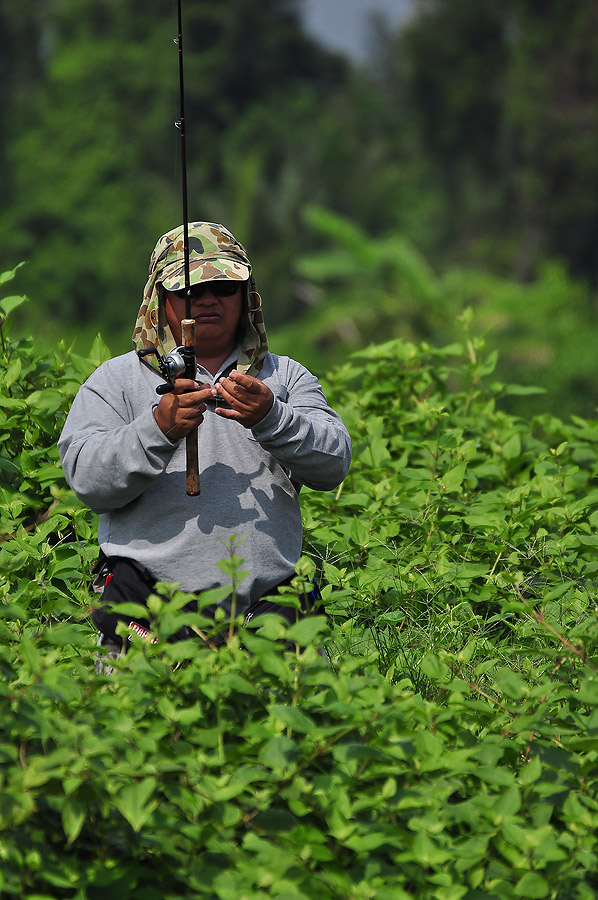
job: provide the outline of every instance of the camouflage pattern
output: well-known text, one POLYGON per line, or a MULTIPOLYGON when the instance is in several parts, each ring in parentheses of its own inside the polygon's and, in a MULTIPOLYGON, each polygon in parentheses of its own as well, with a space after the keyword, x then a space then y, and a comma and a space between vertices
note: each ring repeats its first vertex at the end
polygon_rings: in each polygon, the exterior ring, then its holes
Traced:
MULTIPOLYGON (((221 279, 238 279, 244 283, 244 300, 239 339, 241 350, 237 364, 237 370, 256 376, 268 351, 268 344, 261 306, 261 298, 255 287, 250 261, 244 248, 225 227, 214 223, 196 222, 188 224, 189 244, 189 272, 191 285, 206 281, 221 279)), ((184 231, 181 225, 162 236, 153 251, 149 266, 149 277, 144 289, 143 298, 133 335, 133 349, 138 350, 152 346, 156 347, 162 355, 167 355, 176 345, 166 319, 163 300, 163 291, 184 288, 184 231)), ((144 359, 159 372, 155 355, 144 359)))

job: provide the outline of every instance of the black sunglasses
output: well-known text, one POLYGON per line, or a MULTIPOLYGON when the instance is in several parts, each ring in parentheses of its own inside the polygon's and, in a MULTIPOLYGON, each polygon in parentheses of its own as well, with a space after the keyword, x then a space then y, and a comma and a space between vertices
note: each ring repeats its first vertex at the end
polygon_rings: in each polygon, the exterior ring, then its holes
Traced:
MULTIPOLYGON (((200 299, 208 289, 214 295, 221 298, 226 297, 230 297, 237 293, 240 287, 245 282, 227 279, 203 282, 190 286, 190 292, 189 296, 193 299, 200 299)), ((185 299, 187 295, 186 288, 169 291, 179 299, 185 299)))

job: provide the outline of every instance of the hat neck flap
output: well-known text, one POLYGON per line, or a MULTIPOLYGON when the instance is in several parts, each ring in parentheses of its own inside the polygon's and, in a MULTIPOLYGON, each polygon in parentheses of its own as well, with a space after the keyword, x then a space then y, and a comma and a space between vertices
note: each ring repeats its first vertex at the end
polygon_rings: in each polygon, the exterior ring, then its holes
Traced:
MULTIPOLYGON (((236 369, 246 374, 257 375, 269 350, 263 315, 261 298, 256 288, 249 259, 243 247, 224 226, 211 223, 198 222, 189 224, 190 284, 222 278, 242 278, 244 282, 243 301, 239 339, 240 351, 236 369)), ((183 283, 179 286, 184 286, 184 260, 183 227, 179 226, 159 238, 150 259, 148 277, 132 338, 133 349, 137 351, 154 346, 164 357, 177 346, 166 318, 164 303, 164 281, 170 289, 178 289, 178 276, 182 273, 183 283)), ((142 361, 159 372, 158 358, 150 354, 142 361)))

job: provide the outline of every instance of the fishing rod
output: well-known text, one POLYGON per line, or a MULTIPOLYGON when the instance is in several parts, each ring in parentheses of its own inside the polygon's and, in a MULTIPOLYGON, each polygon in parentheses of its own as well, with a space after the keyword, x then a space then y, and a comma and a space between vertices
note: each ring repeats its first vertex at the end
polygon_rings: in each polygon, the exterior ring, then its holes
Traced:
MULTIPOLYGON (((187 190, 186 139, 186 124, 184 106, 184 85, 182 7, 181 0, 177 0, 178 10, 178 35, 173 40, 178 47, 180 110, 179 119, 174 123, 180 133, 181 159, 181 176, 182 198, 185 317, 180 322, 183 346, 176 347, 164 359, 156 347, 152 346, 138 350, 139 358, 154 354, 157 358, 158 367, 166 382, 157 386, 156 392, 160 395, 173 390, 175 379, 182 376, 195 382, 197 371, 197 365, 195 349, 195 321, 191 314, 190 258, 189 241, 187 190)), ((190 496, 200 495, 198 436, 198 429, 196 425, 186 436, 186 493, 190 496)))
MULTIPOLYGON (((183 29, 182 22, 182 0, 177 0, 178 24, 178 36, 174 39, 178 49, 180 116, 176 126, 180 132, 182 205, 183 223, 185 305, 185 318, 181 320, 181 329, 183 346, 182 355, 185 365, 184 376, 195 381, 197 372, 195 348, 195 321, 191 315, 191 297, 189 251, 186 152, 186 125, 184 105, 183 29)), ((186 436, 186 494, 194 497, 200 493, 199 458, 198 449, 198 428, 194 427, 186 436)))

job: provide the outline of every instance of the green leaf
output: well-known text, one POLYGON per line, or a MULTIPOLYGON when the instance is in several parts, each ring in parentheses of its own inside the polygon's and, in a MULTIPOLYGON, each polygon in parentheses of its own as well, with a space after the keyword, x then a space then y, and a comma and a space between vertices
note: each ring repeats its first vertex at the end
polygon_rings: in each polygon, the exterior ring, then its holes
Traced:
POLYGON ((106 609, 111 613, 114 613, 119 615, 136 619, 140 618, 148 620, 148 609, 144 606, 140 604, 129 602, 125 602, 123 603, 115 603, 110 605, 106 605, 106 609))
POLYGON ((158 805, 158 799, 150 801, 151 796, 156 791, 157 782, 154 777, 147 777, 140 781, 136 781, 124 787, 117 796, 115 803, 116 807, 130 824, 134 831, 140 831, 151 814, 158 805))
MULTIPOLYGON (((22 370, 22 365, 20 357, 15 357, 10 363, 3 375, 4 387, 9 388, 18 380, 22 370)), ((6 298, 10 300, 15 298, 6 298)))
POLYGON ((441 477, 441 483, 447 493, 458 489, 462 483, 466 472, 467 466, 465 463, 461 463, 446 472, 444 476, 441 477))
POLYGON ((517 883, 514 890, 517 896, 525 898, 525 900, 539 900, 549 895, 550 890, 550 886, 546 880, 540 875, 534 872, 527 872, 517 883))
POLYGON ((412 851, 413 859, 421 865, 426 866, 441 866, 450 858, 450 854, 446 851, 436 846, 430 838, 423 831, 419 831, 415 837, 412 847, 412 851))
POLYGON ((514 700, 519 700, 528 692, 528 688, 522 679, 512 670, 506 668, 502 668, 495 674, 495 684, 498 691, 505 694, 510 698, 514 700))
POLYGON ((511 787, 514 782, 514 774, 508 769, 502 768, 498 766, 480 766, 475 769, 476 776, 482 781, 491 785, 505 787, 511 787))
POLYGON ((0 469, 10 475, 13 475, 19 473, 19 469, 12 460, 6 458, 0 455, 0 469))
POLYGON ((521 454, 522 447, 521 446, 521 438, 519 433, 515 433, 506 440, 502 447, 502 454, 507 459, 517 459, 521 454))
POLYGON ((383 846, 394 843, 392 835, 384 831, 377 831, 372 829, 370 833, 354 834, 344 840, 344 845, 359 854, 368 854, 378 849, 383 846))
POLYGON ((437 656, 431 653, 426 653, 421 663, 421 671, 431 679, 440 680, 446 680, 450 675, 450 670, 437 656))
POLYGON ((507 384, 502 386, 501 392, 506 396, 529 396, 547 394, 546 388, 528 385, 507 384))
POLYGON ((581 681, 578 696, 580 701, 585 704, 592 706, 598 706, 598 678, 589 676, 585 676, 581 681))
POLYGON ((459 662, 464 663, 469 663, 477 647, 477 643, 478 643, 476 639, 471 639, 467 644, 458 654, 457 658, 459 662))
POLYGON ((298 761, 300 755, 300 751, 296 742, 284 736, 276 736, 269 741, 262 749, 259 754, 259 762, 271 769, 287 769, 293 765, 298 761))
POLYGON ((542 774, 542 763, 539 756, 534 756, 530 761, 521 767, 520 774, 520 781, 526 785, 532 784, 540 778, 542 774))
POLYGON ((79 798, 70 798, 65 800, 62 806, 61 813, 62 824, 68 844, 72 844, 78 837, 85 821, 87 811, 86 806, 79 798))
POLYGON ((97 367, 104 362, 108 361, 112 356, 111 352, 98 332, 90 348, 88 356, 94 367, 97 367))
POLYGON ((293 731, 300 733, 309 734, 315 732, 315 725, 314 721, 297 707, 285 706, 279 704, 269 707, 270 714, 281 721, 289 728, 293 731))
POLYGON ((521 794, 520 790, 516 785, 512 785, 496 802, 493 809, 494 813, 504 817, 510 817, 514 816, 520 811, 522 803, 521 794))
MULTIPOLYGON (((0 604, 0 618, 11 620, 19 620, 23 622, 27 622, 30 616, 27 610, 22 606, 17 603, 6 603, 0 604)), ((22 554, 18 554, 21 566, 26 557, 22 554)))
POLYGON ((90 630, 87 626, 65 623, 61 623, 46 629, 45 634, 46 641, 51 645, 63 647, 67 645, 79 646, 89 645, 91 636, 90 630))
POLYGON ((485 513, 473 514, 466 515, 464 520, 466 524, 473 528, 490 531, 495 530, 501 533, 508 530, 507 522, 503 516, 490 512, 485 513))
POLYGON ((369 461, 373 467, 378 468, 384 465, 390 458, 390 456, 386 440, 380 436, 376 436, 369 441, 367 450, 362 455, 364 459, 369 461))
POLYGON ((4 297, 0 302, 0 308, 7 316, 24 303, 28 302, 28 297, 24 295, 4 297))
POLYGON ((350 533, 351 539, 358 547, 365 547, 370 541, 370 533, 369 526, 358 517, 353 517, 351 524, 350 533))
POLYGON ((287 629, 286 635, 287 639, 295 642, 301 646, 306 646, 312 642, 317 636, 328 630, 328 619, 324 616, 317 616, 313 615, 302 619, 287 629))
POLYGON ((15 266, 12 270, 8 270, 0 273, 0 285, 6 283, 11 280, 13 280, 17 272, 22 266, 26 264, 24 260, 15 266))
POLYGON ((259 832, 272 835, 276 835, 291 831, 298 825, 298 820, 288 810, 284 809, 270 808, 260 812, 251 820, 251 826, 259 832))

